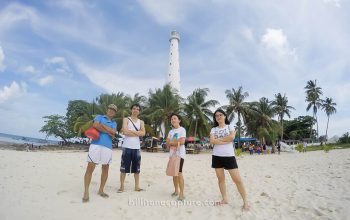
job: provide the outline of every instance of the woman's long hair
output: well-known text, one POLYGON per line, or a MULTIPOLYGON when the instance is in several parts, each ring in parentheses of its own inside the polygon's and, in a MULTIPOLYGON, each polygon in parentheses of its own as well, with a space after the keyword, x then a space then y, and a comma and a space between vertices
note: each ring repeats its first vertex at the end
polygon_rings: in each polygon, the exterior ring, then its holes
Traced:
POLYGON ((218 112, 222 113, 225 117, 225 124, 228 125, 231 123, 229 122, 226 114, 224 110, 223 112, 223 110, 219 108, 219 109, 216 110, 213 115, 213 121, 214 127, 220 126, 219 125, 217 121, 216 122, 216 118, 215 116, 217 112, 218 112))

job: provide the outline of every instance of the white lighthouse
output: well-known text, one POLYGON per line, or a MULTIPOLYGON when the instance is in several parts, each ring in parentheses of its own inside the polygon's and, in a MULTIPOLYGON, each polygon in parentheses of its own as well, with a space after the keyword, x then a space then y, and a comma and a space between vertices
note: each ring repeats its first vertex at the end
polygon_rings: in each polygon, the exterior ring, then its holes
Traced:
POLYGON ((179 45, 180 37, 178 32, 176 31, 172 31, 171 34, 169 41, 170 42, 169 61, 168 66, 169 64, 167 79, 167 83, 170 83, 171 87, 175 89, 180 93, 181 88, 180 79, 180 75, 179 56, 179 45))

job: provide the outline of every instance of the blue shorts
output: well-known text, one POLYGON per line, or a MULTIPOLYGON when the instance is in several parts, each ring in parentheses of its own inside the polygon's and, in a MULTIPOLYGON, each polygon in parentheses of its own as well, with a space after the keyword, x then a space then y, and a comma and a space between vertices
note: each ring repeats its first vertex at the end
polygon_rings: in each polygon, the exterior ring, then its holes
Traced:
POLYGON ((141 154, 140 149, 135 149, 123 148, 122 150, 121 163, 120 172, 125 173, 140 173, 141 154))

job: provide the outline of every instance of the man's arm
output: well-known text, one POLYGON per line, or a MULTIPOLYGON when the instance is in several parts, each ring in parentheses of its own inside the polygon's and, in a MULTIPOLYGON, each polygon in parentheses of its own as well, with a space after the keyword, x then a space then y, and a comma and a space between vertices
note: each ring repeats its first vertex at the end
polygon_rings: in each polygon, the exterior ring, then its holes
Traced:
POLYGON ((137 131, 129 130, 128 127, 129 120, 128 118, 124 118, 123 121, 122 130, 124 135, 131 137, 138 137, 137 133, 134 133, 137 131))
POLYGON ((139 131, 134 131, 132 132, 138 136, 144 136, 145 134, 145 130, 144 121, 140 120, 140 127, 139 131))
POLYGON ((113 137, 115 136, 116 130, 105 125, 97 121, 96 120, 93 124, 93 127, 97 129, 99 131, 104 132, 108 134, 113 137))

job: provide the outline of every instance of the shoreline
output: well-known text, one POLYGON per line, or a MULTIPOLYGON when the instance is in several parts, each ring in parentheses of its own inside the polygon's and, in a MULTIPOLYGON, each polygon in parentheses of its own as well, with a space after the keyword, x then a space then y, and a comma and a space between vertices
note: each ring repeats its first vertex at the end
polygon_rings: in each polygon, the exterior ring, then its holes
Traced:
MULTIPOLYGON (((71 144, 69 145, 34 145, 33 148, 30 148, 29 151, 37 152, 38 151, 55 151, 64 150, 68 151, 73 150, 87 150, 89 149, 89 145, 79 144, 71 144)), ((10 142, 0 141, 0 150, 4 150, 23 151, 27 151, 27 144, 14 143, 10 142)))

